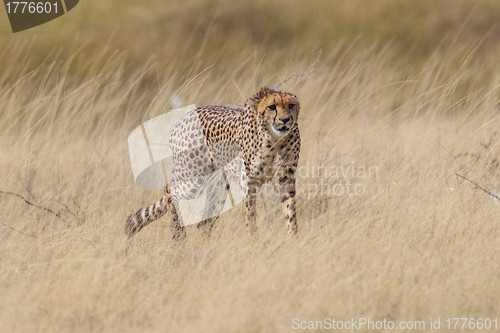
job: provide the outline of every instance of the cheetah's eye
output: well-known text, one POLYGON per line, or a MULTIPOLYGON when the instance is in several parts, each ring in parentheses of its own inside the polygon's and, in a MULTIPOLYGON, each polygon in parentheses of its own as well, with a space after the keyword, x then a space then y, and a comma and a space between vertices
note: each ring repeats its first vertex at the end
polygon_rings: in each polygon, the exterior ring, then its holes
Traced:
POLYGON ((276 105, 272 104, 274 105, 270 105, 268 106, 269 108, 270 109, 275 111, 276 109, 276 105))
POLYGON ((289 104, 289 109, 293 109, 295 106, 295 104, 289 104))

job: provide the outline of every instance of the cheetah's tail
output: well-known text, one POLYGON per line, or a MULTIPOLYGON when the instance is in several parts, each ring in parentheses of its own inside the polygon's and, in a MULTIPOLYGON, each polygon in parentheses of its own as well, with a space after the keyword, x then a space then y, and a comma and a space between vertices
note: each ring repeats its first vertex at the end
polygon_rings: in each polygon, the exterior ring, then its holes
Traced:
POLYGON ((154 221, 158 219, 162 216, 167 212, 167 200, 165 194, 162 198, 152 205, 148 206, 149 207, 139 209, 136 213, 130 215, 126 222, 125 231, 129 239, 132 237, 144 227, 154 221))

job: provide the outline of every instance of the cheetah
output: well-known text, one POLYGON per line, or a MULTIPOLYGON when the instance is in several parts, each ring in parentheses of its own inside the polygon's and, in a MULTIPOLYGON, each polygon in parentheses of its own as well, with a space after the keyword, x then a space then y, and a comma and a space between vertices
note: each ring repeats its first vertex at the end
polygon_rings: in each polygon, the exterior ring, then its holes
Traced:
MULTIPOLYGON (((297 233, 295 176, 299 159, 301 141, 298 125, 300 105, 297 97, 290 93, 263 87, 238 108, 211 105, 200 107, 187 114, 174 128, 170 135, 170 146, 172 147, 174 167, 173 176, 165 187, 164 196, 157 202, 130 215, 127 220, 125 231, 129 238, 133 236, 148 224, 158 219, 168 211, 171 216, 171 227, 173 240, 181 240, 186 236, 185 227, 179 219, 174 200, 181 198, 189 199, 200 190, 200 186, 213 171, 223 165, 230 165, 237 155, 241 156, 241 165, 236 164, 232 166, 234 172, 227 172, 227 178, 236 178, 242 185, 247 227, 253 234, 256 230, 256 192, 264 184, 277 179, 280 190, 280 199, 285 217, 288 233, 292 235, 297 233)), ((216 190, 212 202, 212 214, 198 224, 204 234, 209 234, 224 203, 225 193, 221 196, 216 190)), ((224 188, 225 179, 217 184, 218 188, 224 188)))

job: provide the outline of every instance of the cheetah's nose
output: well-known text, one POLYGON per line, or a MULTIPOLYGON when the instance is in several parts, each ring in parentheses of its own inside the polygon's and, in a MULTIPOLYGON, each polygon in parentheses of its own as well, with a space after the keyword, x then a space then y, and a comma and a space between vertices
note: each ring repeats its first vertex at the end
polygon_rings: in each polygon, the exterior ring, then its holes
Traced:
POLYGON ((284 122, 282 123, 285 124, 290 121, 291 117, 287 117, 285 118, 280 118, 279 117, 280 121, 284 122))

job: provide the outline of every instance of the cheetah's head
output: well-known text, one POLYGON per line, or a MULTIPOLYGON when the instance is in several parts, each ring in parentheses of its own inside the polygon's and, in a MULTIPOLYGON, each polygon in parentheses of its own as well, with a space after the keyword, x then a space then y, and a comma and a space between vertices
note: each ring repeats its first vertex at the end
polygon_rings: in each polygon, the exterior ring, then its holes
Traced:
POLYGON ((263 86, 254 96, 249 99, 249 103, 251 104, 257 115, 257 122, 269 130, 274 136, 279 137, 283 136, 289 133, 292 128, 296 127, 300 108, 299 102, 296 96, 290 93, 282 91, 276 91, 263 86))

